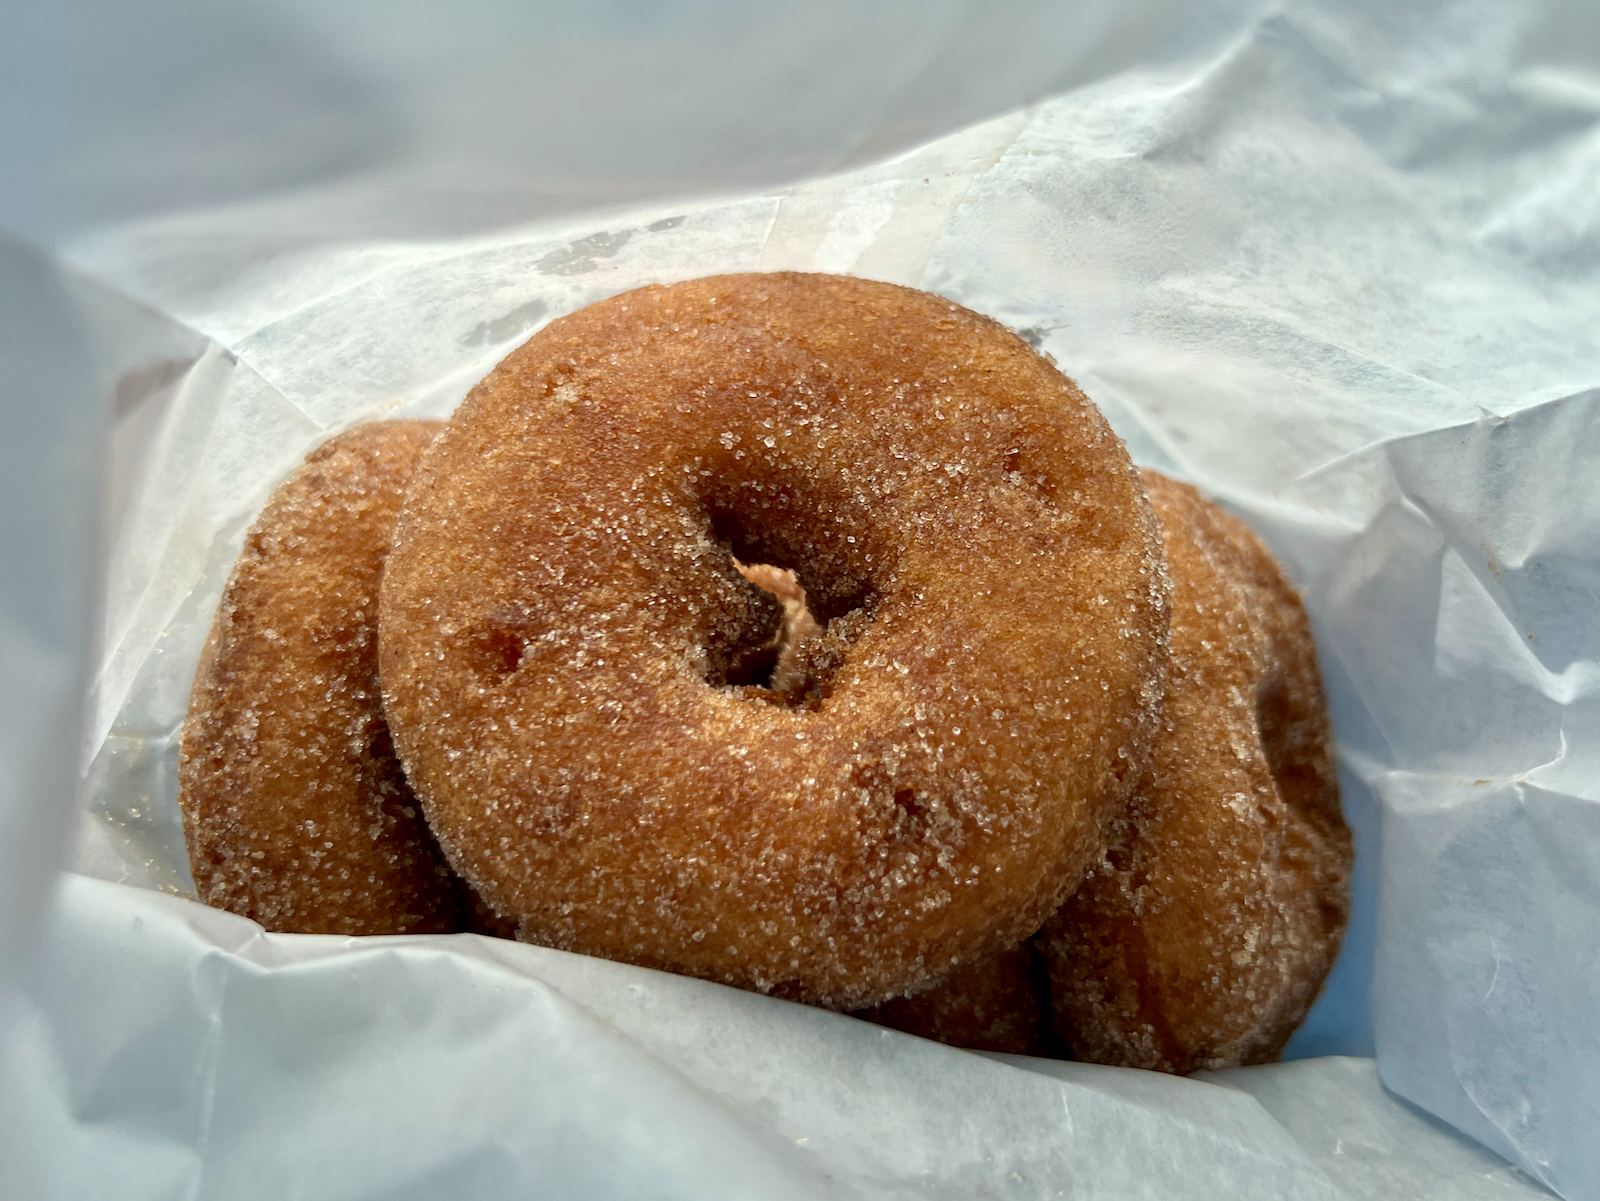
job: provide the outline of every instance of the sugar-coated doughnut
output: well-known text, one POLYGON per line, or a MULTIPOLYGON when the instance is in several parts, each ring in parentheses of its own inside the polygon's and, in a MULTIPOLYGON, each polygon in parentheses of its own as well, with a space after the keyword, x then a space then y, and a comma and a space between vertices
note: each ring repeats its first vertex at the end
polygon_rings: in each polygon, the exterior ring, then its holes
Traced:
POLYGON ((853 1016, 929 1039, 972 1050, 1041 1056, 1053 1054, 1048 987, 1043 961, 1029 941, 997 955, 960 968, 931 989, 909 997, 895 998, 874 1007, 856 1012, 853 1016))
POLYGON ((1338 953, 1348 914, 1352 841, 1341 816, 1327 711, 1309 625, 1302 606, 1273 557, 1247 527, 1186 485, 1146 470, 1145 481, 1161 527, 1173 587, 1171 665, 1162 721, 1148 773, 1136 789, 1111 850, 1043 931, 1039 943, 1050 963, 1050 989, 1058 1033, 1076 1059, 1182 1073, 1272 1061, 1304 1018, 1338 953))
POLYGON ((407 773, 453 866, 530 941, 696 975, 841 1009, 879 1003, 1032 934, 1103 851, 1108 823, 1145 765, 1165 659, 1167 587, 1151 510, 1121 443, 1073 383, 1003 327, 932 294, 838 276, 782 274, 717 277, 621 294, 551 323, 474 389, 413 478, 383 583, 380 619, 385 708, 407 773), (780 693, 759 672, 782 628, 783 605, 737 570, 736 562, 793 571, 819 628, 795 648, 800 683, 780 693))
POLYGON ((380 705, 376 614, 379 580, 406 482, 440 422, 402 421, 366 425, 327 441, 274 493, 251 530, 223 595, 193 687, 180 750, 180 806, 199 899, 252 918, 273 931, 352 934, 447 932, 463 928, 463 897, 425 824, 393 752, 380 705))

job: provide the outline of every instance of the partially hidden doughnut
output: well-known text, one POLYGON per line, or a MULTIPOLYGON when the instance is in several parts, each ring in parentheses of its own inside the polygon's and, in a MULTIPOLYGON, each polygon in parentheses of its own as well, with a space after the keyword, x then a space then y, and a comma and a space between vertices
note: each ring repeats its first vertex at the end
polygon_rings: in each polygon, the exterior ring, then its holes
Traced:
POLYGON ((202 902, 253 918, 272 931, 351 934, 448 932, 463 929, 464 898, 425 823, 391 746, 381 707, 376 621, 379 579, 406 484, 440 422, 398 421, 363 426, 325 442, 275 491, 252 528, 223 595, 197 675, 180 744, 180 804, 196 888, 202 902))
POLYGON ((1147 470, 1143 475, 1160 525, 1173 586, 1170 675, 1152 761, 1123 816, 1111 849, 1041 933, 1039 944, 1050 964, 1050 992, 1058 1033, 1075 1059, 1181 1073, 1271 1061, 1305 1017, 1338 953, 1348 916, 1352 842, 1341 815, 1328 716, 1307 616, 1277 563, 1249 528, 1186 485, 1147 470))
POLYGON ((1108 824, 1145 764, 1164 670, 1167 586, 1149 503, 1120 442, 1074 384, 1003 327, 937 296, 847 277, 777 274, 717 277, 624 293, 549 324, 480 383, 425 457, 410 488, 383 583, 379 626, 385 708, 407 774, 452 865, 528 940, 845 1009, 874 1004, 1016 943, 1037 928, 1103 852, 1108 824), (761 674, 782 634, 784 606, 735 564, 792 571, 818 627, 790 656, 796 677, 780 689, 761 674))
POLYGON ((1048 983, 1044 961, 1029 941, 997 955, 959 968, 932 988, 912 996, 895 998, 871 1008, 857 1011, 853 1016, 925 1038, 972 1050, 1039 1056, 1051 1056, 1056 1049, 1051 1025, 1048 983))

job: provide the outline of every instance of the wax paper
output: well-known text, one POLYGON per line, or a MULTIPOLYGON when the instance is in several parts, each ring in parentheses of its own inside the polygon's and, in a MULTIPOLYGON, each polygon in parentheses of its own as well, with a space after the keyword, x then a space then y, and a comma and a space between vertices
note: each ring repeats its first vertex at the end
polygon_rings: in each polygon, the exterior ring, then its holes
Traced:
MULTIPOLYGON (((143 304, 84 299, 86 284, 51 285, 113 370, 106 533, 65 535, 99 564, 103 598, 70 874, 19 929, 41 949, 11 1006, 0 1161, 24 1195, 225 1196, 1517 1196, 1600 1197, 1600 772, 1600 472, 1600 55, 1587 8, 1480 3, 1207 9, 1179 50, 1133 54, 1071 76, 1067 90, 853 170, 791 185, 673 193, 466 234, 352 235, 362 192, 266 197, 78 233, 62 254, 143 304), (1080 1065, 978 1056, 723 987, 471 936, 363 941, 275 935, 192 903, 175 802, 175 738, 201 643, 243 532, 275 482, 328 433, 381 416, 446 414, 493 363, 550 318, 627 287, 727 270, 837 270, 929 288, 1002 320, 1055 358, 1104 409, 1138 460, 1191 479, 1250 521, 1280 555, 1311 611, 1333 707, 1346 814, 1358 838, 1355 903, 1344 955, 1285 1064, 1186 1080, 1080 1065)), ((50 834, 20 821, 7 855, 50 861, 50 834)), ((18 754, 52 746, 14 690, 18 754)), ((83 653, 58 631, 60 696, 83 653)), ((59 436, 85 463, 88 434, 59 436)))

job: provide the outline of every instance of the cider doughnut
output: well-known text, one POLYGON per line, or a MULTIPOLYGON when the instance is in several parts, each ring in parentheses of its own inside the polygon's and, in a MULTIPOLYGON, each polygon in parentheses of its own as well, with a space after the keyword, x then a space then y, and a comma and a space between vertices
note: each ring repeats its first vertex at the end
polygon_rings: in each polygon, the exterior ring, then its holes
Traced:
POLYGON ((852 1016, 931 1040, 966 1049, 1048 1057, 1054 1049, 1051 1029, 1048 983, 1043 962, 1029 941, 993 957, 959 968, 933 988, 913 996, 894 999, 856 1013, 852 1016))
POLYGON ((201 901, 250 917, 272 931, 350 934, 446 932, 462 929, 463 897, 427 828, 391 746, 379 699, 376 615, 379 579, 406 482, 441 422, 399 421, 363 426, 329 440, 275 491, 252 529, 226 587, 195 679, 180 745, 180 803, 193 874, 201 901))
POLYGON ((1035 930, 1103 851, 1107 823, 1145 765, 1165 658, 1167 586, 1149 503, 1119 440, 1072 382, 1006 329, 933 294, 839 276, 777 274, 717 277, 624 293, 551 323, 482 380, 426 455, 410 487, 383 582, 380 621, 385 708, 408 776, 452 865, 529 940, 844 1009, 874 1004, 1014 944, 1035 930), (780 695, 750 669, 781 635, 782 605, 738 571, 736 562, 792 570, 820 628, 797 648, 804 685, 780 695))
POLYGON ((1338 953, 1348 915, 1352 845, 1340 809, 1327 712, 1307 616, 1276 562, 1249 528, 1186 485, 1147 470, 1143 475, 1160 524, 1173 587, 1170 673, 1153 760, 1119 825, 1115 846, 1042 932, 1039 943, 1048 958, 1056 1030, 1076 1059, 1180 1073, 1271 1061, 1306 1015, 1338 953))

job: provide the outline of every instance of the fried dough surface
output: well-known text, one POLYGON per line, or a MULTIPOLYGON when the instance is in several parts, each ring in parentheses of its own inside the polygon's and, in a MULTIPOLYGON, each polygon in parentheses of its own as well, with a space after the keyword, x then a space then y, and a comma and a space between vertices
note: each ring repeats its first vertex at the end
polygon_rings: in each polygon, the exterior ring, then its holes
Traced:
POLYGON ((376 617, 379 580, 407 480, 441 422, 401 421, 360 426, 323 444, 274 493, 250 532, 223 596, 194 684, 180 749, 180 802, 193 873, 201 901, 250 917, 272 931, 350 934, 449 932, 463 928, 463 900, 394 756, 380 703, 376 617))
POLYGON ((842 1009, 877 1003, 1014 944, 1037 928, 1103 851, 1108 824, 1146 763, 1165 657, 1167 587, 1150 507, 1121 443, 1073 383, 1003 327, 934 295, 839 276, 725 276, 627 292, 551 323, 484 379, 422 462, 401 518, 380 604, 385 705, 406 770, 454 867, 530 941, 700 976, 842 1009), (820 628, 792 656, 805 687, 776 690, 748 672, 753 653, 782 639, 783 606, 739 572, 739 562, 793 571, 820 628))
POLYGON ((1348 916, 1352 841, 1341 816, 1329 721, 1308 619, 1276 561, 1250 529, 1188 486, 1148 470, 1143 473, 1161 528, 1173 586, 1171 667, 1153 759, 1118 827, 1112 849, 1046 927, 1038 941, 1048 959, 1056 1029, 1075 1059, 1181 1073, 1272 1061, 1304 1018, 1337 956, 1348 916))
POLYGON ((1043 963, 1029 941, 998 955, 959 969, 931 989, 913 996, 893 999, 874 1007, 856 1012, 853 1016, 931 1040, 966 1049, 1048 1057, 1053 1052, 1047 979, 1043 977, 1043 963))

